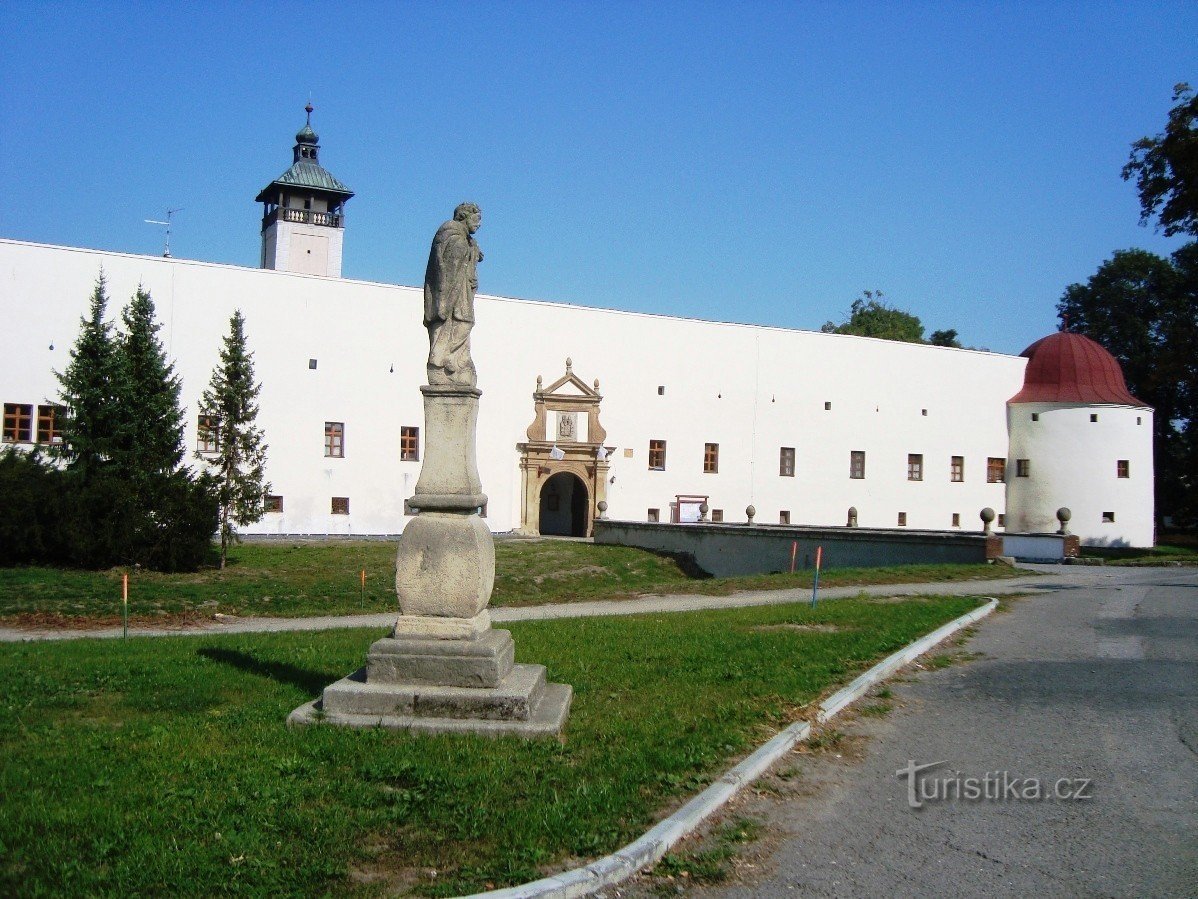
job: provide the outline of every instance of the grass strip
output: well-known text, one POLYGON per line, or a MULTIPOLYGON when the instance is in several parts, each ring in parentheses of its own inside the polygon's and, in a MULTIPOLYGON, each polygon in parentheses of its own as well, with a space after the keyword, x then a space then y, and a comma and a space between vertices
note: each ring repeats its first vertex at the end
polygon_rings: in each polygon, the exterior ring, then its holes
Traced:
MULTIPOLYGON (((138 570, 130 572, 130 616, 138 624, 208 619, 217 613, 240 616, 295 617, 397 611, 394 584, 395 542, 374 540, 248 542, 232 550, 229 567, 182 574, 168 574, 138 570)), ((501 540, 497 542, 496 583, 491 605, 496 607, 635 597, 646 594, 698 593, 724 595, 737 591, 811 587, 811 572, 724 578, 704 578, 674 557, 634 548, 567 541, 501 540)), ((0 620, 13 624, 74 627, 120 622, 121 568, 98 572, 34 567, 0 568, 0 620)), ((1005 566, 969 565, 917 565, 886 568, 825 569, 820 576, 822 586, 957 581, 1007 577, 1022 573, 1005 566)))
POLYGON ((0 653, 0 894, 373 895, 397 891, 439 896, 519 883, 607 853, 630 841, 825 693, 890 652, 978 605, 976 597, 919 597, 901 601, 842 600, 812 609, 806 604, 673 614, 513 624, 518 660, 546 663, 551 679, 573 684, 576 698, 563 740, 532 742, 316 727, 291 731, 282 724, 288 712, 361 663, 375 632, 360 631, 5 645, 0 653))

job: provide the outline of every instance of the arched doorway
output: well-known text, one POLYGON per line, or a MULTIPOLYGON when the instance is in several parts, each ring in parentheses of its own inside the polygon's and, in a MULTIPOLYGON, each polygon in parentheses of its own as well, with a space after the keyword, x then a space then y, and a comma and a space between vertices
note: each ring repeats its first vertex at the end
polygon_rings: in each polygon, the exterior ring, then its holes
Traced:
POLYGON ((542 486, 540 500, 539 532, 544 535, 587 537, 589 497, 585 483, 575 474, 568 472, 559 472, 548 479, 542 486))

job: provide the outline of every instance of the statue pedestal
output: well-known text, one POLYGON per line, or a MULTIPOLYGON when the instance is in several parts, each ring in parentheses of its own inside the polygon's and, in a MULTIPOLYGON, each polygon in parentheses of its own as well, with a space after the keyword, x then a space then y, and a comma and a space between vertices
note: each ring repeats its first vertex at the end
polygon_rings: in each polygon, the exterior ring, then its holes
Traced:
POLYGON ((291 712, 290 724, 328 723, 356 727, 384 727, 430 733, 460 732, 488 735, 555 736, 564 724, 573 693, 568 685, 547 683, 544 666, 514 664, 514 643, 508 631, 493 629, 486 609, 494 584, 494 538, 477 513, 486 502, 476 469, 475 432, 480 391, 470 387, 424 386, 425 457, 411 506, 419 510, 403 531, 397 555, 396 590, 402 612, 390 636, 376 641, 368 650, 366 667, 324 689, 322 697, 291 712))

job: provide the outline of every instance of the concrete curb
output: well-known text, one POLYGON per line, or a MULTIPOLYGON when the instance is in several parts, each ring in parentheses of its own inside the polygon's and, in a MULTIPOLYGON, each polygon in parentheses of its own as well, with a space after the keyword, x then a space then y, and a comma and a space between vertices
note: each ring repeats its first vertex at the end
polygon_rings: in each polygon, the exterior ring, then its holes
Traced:
MULTIPOLYGON (((760 747, 677 811, 616 852, 585 866, 521 885, 472 895, 494 899, 557 899, 588 896, 599 890, 616 884, 658 861, 682 838, 692 832, 740 791, 763 774, 798 743, 809 738, 813 726, 805 720, 789 726, 760 747)), ((952 635, 994 611, 998 604, 997 599, 991 599, 986 604, 952 621, 891 655, 821 702, 815 720, 821 724, 832 718, 875 685, 952 635)))

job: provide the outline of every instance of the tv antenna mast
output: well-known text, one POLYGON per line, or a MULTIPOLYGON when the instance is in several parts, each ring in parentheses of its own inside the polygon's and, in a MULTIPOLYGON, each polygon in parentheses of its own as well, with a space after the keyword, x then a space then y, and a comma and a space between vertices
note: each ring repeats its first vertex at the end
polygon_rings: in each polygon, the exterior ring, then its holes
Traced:
POLYGON ((147 223, 165 227, 165 242, 163 258, 171 258, 170 245, 170 240, 173 215, 178 212, 183 211, 181 207, 180 208, 168 209, 166 215, 166 221, 154 220, 143 220, 147 223))

